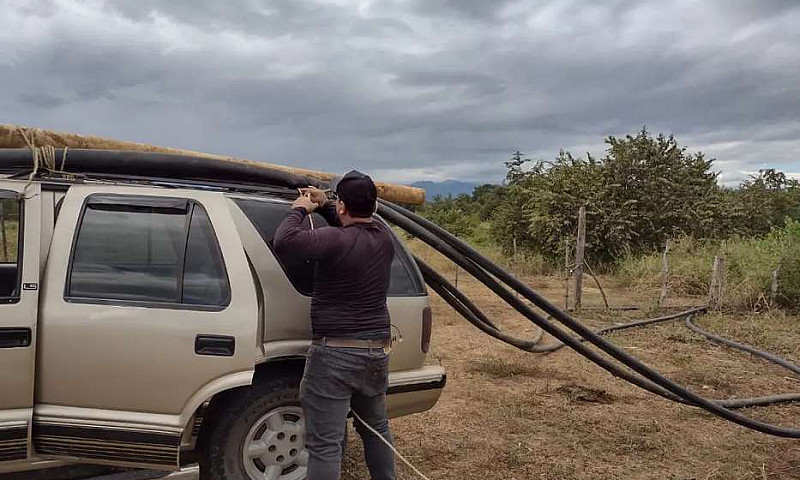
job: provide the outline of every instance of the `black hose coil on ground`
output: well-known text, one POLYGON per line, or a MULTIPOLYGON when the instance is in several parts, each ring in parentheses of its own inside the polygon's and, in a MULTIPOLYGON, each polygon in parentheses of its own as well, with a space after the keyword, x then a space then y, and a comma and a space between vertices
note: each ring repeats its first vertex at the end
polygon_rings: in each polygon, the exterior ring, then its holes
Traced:
POLYGON ((452 260, 489 287, 505 301, 546 332, 611 373, 654 393, 674 401, 695 405, 721 417, 750 429, 781 437, 800 438, 800 430, 773 425, 753 419, 731 410, 713 400, 698 395, 659 373, 644 363, 608 341, 551 303, 529 287, 484 257, 468 245, 437 225, 401 207, 381 200, 378 211, 381 216, 419 238, 452 260), (520 301, 507 289, 491 278, 490 274, 507 285, 563 325, 625 366, 635 371, 644 378, 629 373, 582 344, 580 340, 568 334, 520 301))
MULTIPOLYGON (((533 340, 520 339, 504 333, 491 324, 484 324, 481 319, 486 317, 481 311, 448 281, 421 259, 414 256, 427 283, 435 291, 452 307, 473 325, 490 336, 522 350, 533 353, 551 353, 563 347, 565 343, 557 342, 548 346, 532 346, 533 340), (459 298, 464 298, 469 304, 463 303, 459 298)), ((720 406, 731 409, 737 409, 800 401, 800 393, 789 393, 747 398, 713 400, 720 406)), ((673 321, 686 317, 687 322, 691 322, 692 314, 704 311, 703 307, 655 318, 646 319, 607 327, 596 332, 600 334, 673 321)), ((608 366, 612 374, 648 390, 669 400, 689 405, 693 404, 659 389, 657 386, 645 383, 640 377, 630 376, 629 372, 609 362, 608 366)), ((722 339, 733 344, 728 347, 739 349, 737 343, 722 339)), ((541 339, 542 329, 533 339, 541 339)), ((780 359, 791 365, 785 359, 780 359)), ((584 340, 578 337, 579 342, 584 340)), ((747 347, 751 350, 760 351, 747 347)))

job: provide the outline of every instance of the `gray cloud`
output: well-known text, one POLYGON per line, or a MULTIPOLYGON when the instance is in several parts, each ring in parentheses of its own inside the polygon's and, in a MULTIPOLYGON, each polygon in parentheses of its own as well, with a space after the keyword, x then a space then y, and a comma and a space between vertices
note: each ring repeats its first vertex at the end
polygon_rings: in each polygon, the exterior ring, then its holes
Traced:
POLYGON ((605 136, 631 134, 646 124, 650 130, 676 134, 680 142, 715 157, 726 182, 771 165, 799 172, 800 113, 800 9, 793 1, 743 2, 620 1, 600 3, 573 0, 488 2, 480 0, 415 1, 387 0, 283 0, 277 1, 113 0, 88 2, 0 0, 0 77, 2 122, 27 124, 229 154, 334 171, 355 167, 395 180, 436 179, 501 180, 504 159, 517 148, 534 157, 552 158, 560 148, 602 155, 605 136))

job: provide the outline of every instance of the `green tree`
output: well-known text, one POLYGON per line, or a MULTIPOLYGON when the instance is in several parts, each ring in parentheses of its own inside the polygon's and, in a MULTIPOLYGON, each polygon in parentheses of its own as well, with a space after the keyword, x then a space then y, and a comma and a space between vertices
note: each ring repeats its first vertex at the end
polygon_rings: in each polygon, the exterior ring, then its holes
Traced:
POLYGON ((562 150, 552 162, 535 161, 529 169, 524 168, 528 161, 517 151, 507 163, 508 171, 505 187, 505 202, 492 219, 492 231, 495 239, 508 250, 515 237, 518 244, 557 259, 561 257, 565 239, 575 236, 578 207, 587 206, 587 252, 595 261, 610 261, 626 252, 649 251, 662 245, 666 238, 680 234, 687 234, 705 237, 716 235, 724 198, 711 169, 712 162, 701 153, 690 154, 671 136, 652 136, 645 128, 624 138, 608 137, 606 155, 598 160, 588 154, 583 158, 562 150))
POLYGON ((419 214, 423 216, 455 235, 461 237, 469 237, 473 232, 478 222, 477 214, 475 210, 475 206, 470 197, 466 195, 460 195, 456 197, 445 197, 437 196, 430 202, 422 206, 417 210, 419 214))

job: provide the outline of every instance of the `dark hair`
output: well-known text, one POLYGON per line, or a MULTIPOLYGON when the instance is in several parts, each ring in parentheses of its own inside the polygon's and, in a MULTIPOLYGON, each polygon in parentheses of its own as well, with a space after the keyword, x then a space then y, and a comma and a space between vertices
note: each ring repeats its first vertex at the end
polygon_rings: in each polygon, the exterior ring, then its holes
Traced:
POLYGON ((360 172, 352 171, 342 177, 338 182, 336 186, 336 192, 339 198, 345 205, 351 216, 355 217, 366 218, 370 217, 374 213, 377 196, 377 188, 370 177, 360 172))

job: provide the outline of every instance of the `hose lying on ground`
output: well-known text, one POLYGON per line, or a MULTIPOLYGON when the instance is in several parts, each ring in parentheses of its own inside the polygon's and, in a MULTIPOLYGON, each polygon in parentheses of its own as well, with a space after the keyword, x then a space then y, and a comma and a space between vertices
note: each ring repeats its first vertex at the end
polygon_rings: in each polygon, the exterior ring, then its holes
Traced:
POLYGON ((602 368, 647 390, 672 400, 687 402, 747 428, 773 435, 792 438, 800 438, 800 430, 773 425, 752 419, 722 406, 714 401, 698 395, 657 372, 644 363, 603 338, 551 303, 529 287, 481 255, 471 247, 437 225, 403 208, 380 200, 379 212, 384 218, 407 231, 442 253, 492 289, 501 298, 549 334, 577 351, 602 368), (643 377, 633 375, 613 364, 596 352, 583 345, 580 341, 550 322, 518 299, 505 287, 493 288, 498 282, 491 278, 490 274, 504 283, 582 338, 643 377))
MULTIPOLYGON (((427 284, 435 291, 453 308, 472 324, 488 335, 522 350, 534 353, 551 353, 564 345, 561 341, 544 348, 534 345, 535 340, 527 340, 516 338, 501 331, 495 327, 482 321, 485 316, 475 305, 443 277, 422 260, 415 256, 415 260, 418 264, 427 284), (465 299, 466 303, 461 300, 465 299)), ((731 409, 736 409, 800 401, 800 394, 792 393, 736 399, 714 400, 720 406, 731 409)), ((598 335, 625 329, 650 325, 676 320, 688 315, 687 322, 691 317, 692 313, 702 311, 702 307, 687 311, 608 327, 597 331, 598 335)), ((669 400, 691 405, 692 404, 663 390, 652 384, 648 383, 613 364, 609 363, 607 370, 616 376, 635 384, 669 400)), ((534 339, 541 339, 541 328, 534 339)), ((607 360, 601 357, 601 361, 607 360)))

